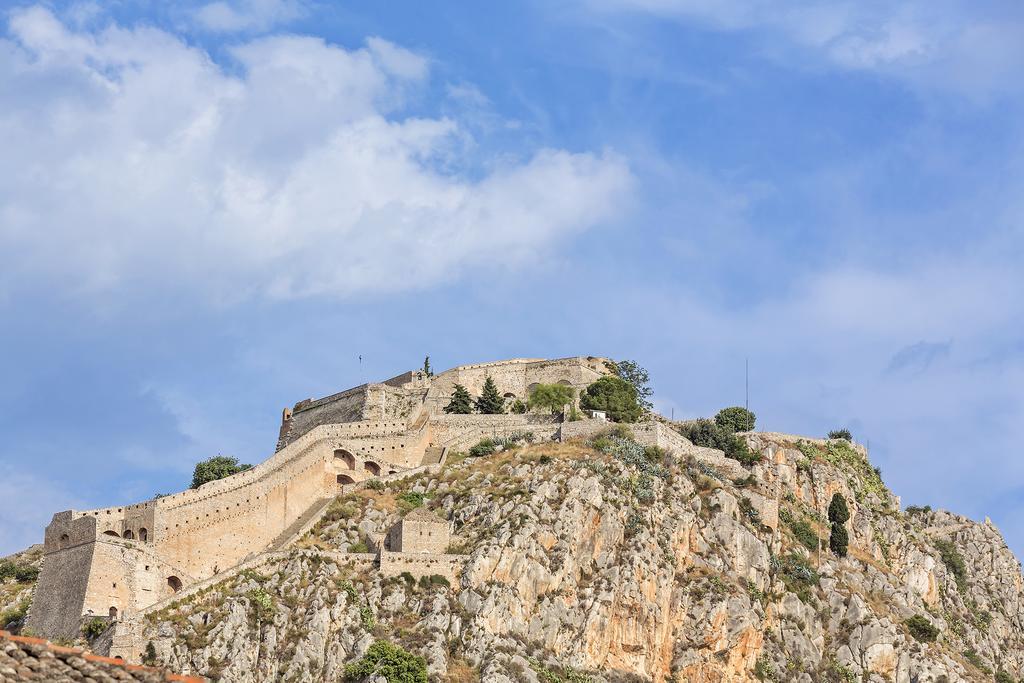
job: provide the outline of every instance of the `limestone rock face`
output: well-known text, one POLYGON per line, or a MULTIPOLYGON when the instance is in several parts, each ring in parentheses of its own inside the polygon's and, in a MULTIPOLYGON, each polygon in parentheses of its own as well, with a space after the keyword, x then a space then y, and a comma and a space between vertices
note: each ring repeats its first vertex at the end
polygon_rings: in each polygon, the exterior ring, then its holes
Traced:
POLYGON ((424 658, 430 680, 545 681, 660 681, 726 683, 761 680, 811 682, 823 681, 922 682, 991 681, 999 671, 1018 681, 1024 673, 1024 615, 1021 568, 995 528, 940 511, 903 512, 861 450, 843 443, 819 442, 772 434, 749 435, 750 447, 765 457, 741 478, 727 476, 694 456, 655 453, 653 462, 610 447, 601 453, 581 444, 543 444, 450 464, 443 472, 342 498, 292 555, 244 573, 147 619, 143 642, 152 641, 160 663, 180 672, 217 676, 221 681, 336 680, 378 640, 389 640, 424 658), (453 552, 468 553, 457 582, 382 576, 372 567, 330 554, 391 526, 406 508, 401 493, 421 493, 426 505, 454 525, 453 552), (834 493, 845 496, 850 512, 850 554, 842 559, 827 552, 827 507, 834 493))

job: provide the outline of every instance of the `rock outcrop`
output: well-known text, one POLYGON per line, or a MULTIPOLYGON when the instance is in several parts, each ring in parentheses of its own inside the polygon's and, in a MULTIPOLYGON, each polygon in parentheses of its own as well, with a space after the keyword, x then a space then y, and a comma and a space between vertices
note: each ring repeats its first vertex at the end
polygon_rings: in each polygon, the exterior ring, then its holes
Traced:
POLYGON ((762 460, 740 477, 729 476, 701 460, 619 439, 526 446, 479 458, 451 459, 444 470, 341 496, 315 528, 288 554, 147 616, 142 642, 153 642, 157 662, 175 671, 234 681, 335 680, 377 640, 390 641, 425 659, 431 680, 544 681, 664 681, 722 683, 760 680, 897 682, 1018 681, 1024 673, 1024 610, 1021 568, 994 525, 920 508, 905 513, 860 449, 847 443, 759 433, 744 437, 762 460), (361 554, 373 549, 403 512, 421 503, 454 524, 450 553, 467 553, 456 583, 439 577, 382 577, 361 554), (849 555, 839 558, 828 550, 827 507, 837 492, 849 502, 849 555))

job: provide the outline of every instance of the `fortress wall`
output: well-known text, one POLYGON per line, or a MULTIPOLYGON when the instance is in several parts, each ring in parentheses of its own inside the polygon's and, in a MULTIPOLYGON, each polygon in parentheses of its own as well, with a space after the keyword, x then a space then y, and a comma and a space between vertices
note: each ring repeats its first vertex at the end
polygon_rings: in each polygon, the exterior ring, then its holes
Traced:
MULTIPOLYGON (((93 544, 94 548, 81 614, 108 617, 111 607, 115 608, 119 619, 131 616, 145 606, 173 593, 168 583, 168 577, 176 576, 182 572, 151 553, 145 552, 136 543, 112 539, 108 541, 100 539, 93 544)), ((181 575, 180 580, 187 581, 189 577, 181 575)))
POLYGON ((385 577, 396 576, 406 572, 417 578, 424 576, 438 575, 446 577, 453 584, 458 581, 462 565, 468 558, 468 555, 428 555, 416 553, 405 553, 382 550, 380 554, 380 574, 385 577))
POLYGON ((571 357, 557 360, 523 359, 463 366, 441 373, 434 378, 427 398, 427 402, 433 414, 441 413, 450 399, 456 383, 461 384, 475 397, 481 394, 486 377, 490 376, 495 382, 501 394, 510 394, 524 400, 528 397, 530 388, 535 384, 546 383, 561 383, 570 385, 580 391, 604 374, 602 358, 571 357))
POLYGON ((564 422, 560 425, 559 434, 560 441, 566 441, 571 439, 588 438, 605 429, 611 428, 615 425, 607 420, 591 419, 585 419, 569 422, 564 422))
POLYGON ((73 639, 80 635, 81 618, 95 545, 93 540, 46 554, 34 593, 26 626, 32 633, 43 634, 52 639, 73 639))
POLYGON ((431 441, 432 445, 456 448, 468 448, 485 437, 508 436, 518 432, 532 432, 537 440, 550 439, 557 434, 559 425, 557 416, 527 414, 523 415, 512 414, 496 415, 453 415, 441 414, 430 419, 431 441))
POLYGON ((313 401, 308 399, 297 403, 282 428, 278 448, 279 450, 320 425, 355 422, 363 420, 363 415, 366 402, 366 392, 368 385, 365 384, 336 394, 313 401))

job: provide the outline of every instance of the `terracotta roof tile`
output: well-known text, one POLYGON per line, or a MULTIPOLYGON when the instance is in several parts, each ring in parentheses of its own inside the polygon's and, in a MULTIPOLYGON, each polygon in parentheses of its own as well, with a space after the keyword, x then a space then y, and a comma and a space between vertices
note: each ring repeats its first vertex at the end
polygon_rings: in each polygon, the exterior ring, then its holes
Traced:
POLYGON ((169 681, 184 683, 205 683, 205 678, 172 674, 157 668, 126 664, 123 660, 102 656, 77 648, 64 647, 40 638, 13 635, 5 631, 0 631, 0 681, 38 680, 43 681, 81 679, 83 675, 90 676, 98 675, 119 680, 152 682, 169 681))

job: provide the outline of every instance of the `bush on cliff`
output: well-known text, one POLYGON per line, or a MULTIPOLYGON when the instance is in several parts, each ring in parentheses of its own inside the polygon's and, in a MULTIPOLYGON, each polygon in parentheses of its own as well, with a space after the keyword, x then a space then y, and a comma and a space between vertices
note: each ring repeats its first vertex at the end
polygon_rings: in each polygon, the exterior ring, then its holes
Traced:
POLYGON ((549 413, 555 413, 561 411, 565 405, 573 403, 575 398, 575 392, 571 387, 559 384, 539 384, 531 390, 527 405, 531 409, 547 409, 549 413))
POLYGON ((736 406, 722 409, 715 416, 715 423, 720 427, 735 432, 744 432, 753 430, 756 422, 756 417, 754 413, 743 407, 736 406))
POLYGON ((365 655, 356 662, 345 667, 344 676, 345 681, 356 681, 371 680, 381 675, 389 683, 428 683, 425 658, 411 654, 399 646, 383 640, 378 640, 370 646, 365 655))
POLYGON ((828 439, 841 439, 850 442, 853 440, 851 432, 845 428, 841 428, 843 429, 833 430, 828 433, 828 439))
POLYGON ((937 638, 939 634, 939 629, 927 618, 921 615, 914 615, 904 622, 912 636, 919 642, 934 642, 937 638))
POLYGON ((679 429, 680 433, 696 445, 721 450, 728 457, 738 461, 745 465, 750 465, 761 461, 762 455, 750 451, 745 441, 730 429, 707 419, 700 419, 681 425, 679 429))
POLYGON ((481 395, 476 402, 476 407, 479 413, 484 414, 500 414, 504 413, 504 399, 500 394, 493 378, 487 375, 481 395))
POLYGON ((455 384, 451 400, 448 405, 444 407, 444 412, 450 414, 469 414, 473 412, 473 404, 472 399, 467 389, 462 384, 455 384))
POLYGON ((243 471, 250 469, 252 465, 239 463, 237 458, 225 456, 216 456, 196 464, 193 475, 192 488, 197 488, 203 484, 224 478, 243 471))
POLYGON ((610 375, 602 377, 587 387, 581 397, 580 404, 583 409, 604 411, 611 420, 618 422, 633 423, 639 419, 643 411, 638 399, 636 389, 628 382, 619 377, 610 375))

